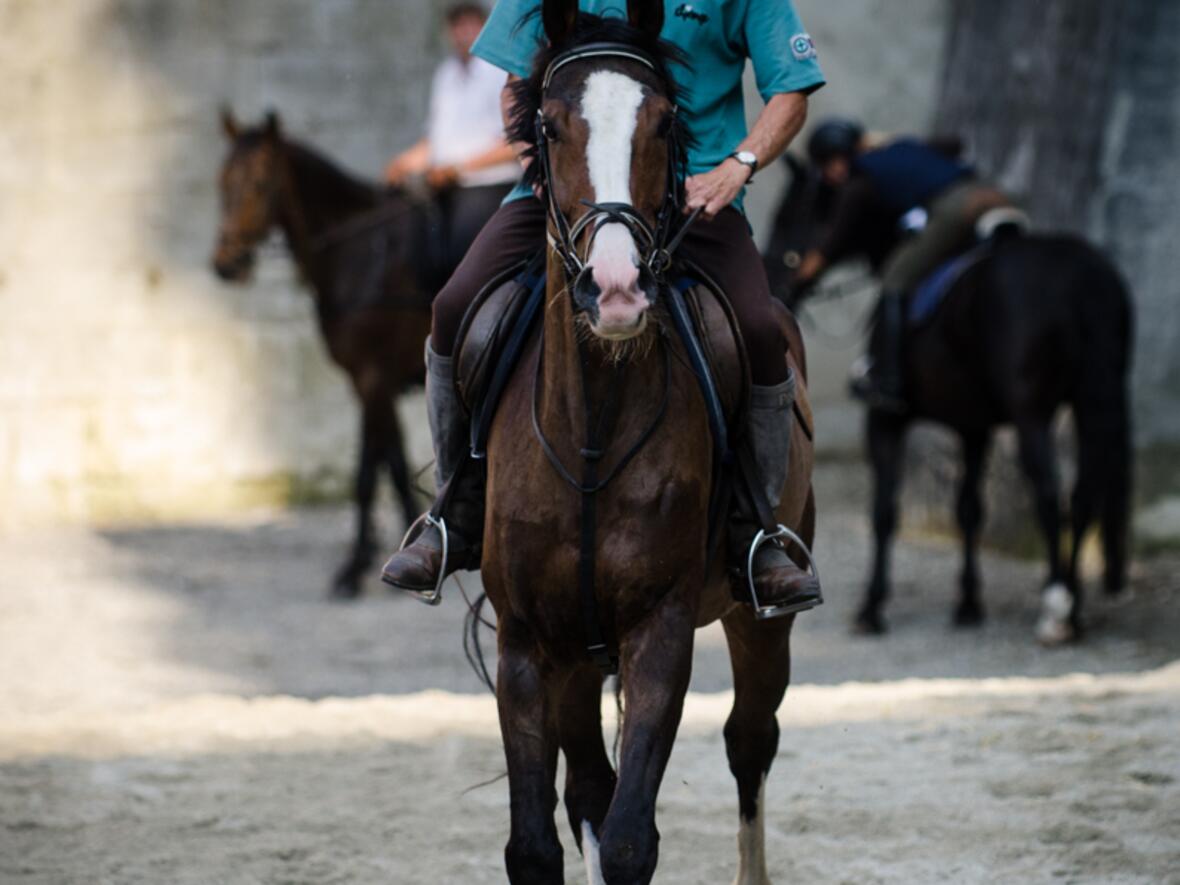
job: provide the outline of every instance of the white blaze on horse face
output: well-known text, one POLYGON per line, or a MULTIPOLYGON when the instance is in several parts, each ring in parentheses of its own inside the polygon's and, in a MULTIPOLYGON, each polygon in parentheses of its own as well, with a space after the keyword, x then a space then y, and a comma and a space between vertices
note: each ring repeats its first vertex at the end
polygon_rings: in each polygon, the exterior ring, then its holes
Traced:
MULTIPOLYGON (((589 135, 586 151, 589 178, 594 191, 594 202, 632 204, 631 175, 633 144, 640 108, 644 99, 644 87, 634 79, 613 71, 599 71, 588 76, 581 104, 581 112, 588 125, 589 135)), ((624 337, 641 329, 644 312, 649 305, 639 286, 639 256, 631 234, 623 224, 609 223, 598 231, 588 258, 594 281, 600 289, 598 331, 608 337, 624 337)))

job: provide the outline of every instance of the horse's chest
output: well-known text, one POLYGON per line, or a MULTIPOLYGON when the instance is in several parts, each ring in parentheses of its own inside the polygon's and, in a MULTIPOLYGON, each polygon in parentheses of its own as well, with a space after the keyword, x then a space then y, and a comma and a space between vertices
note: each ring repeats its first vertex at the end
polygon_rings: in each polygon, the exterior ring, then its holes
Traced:
MULTIPOLYGON (((710 481, 707 428, 695 438, 666 423, 590 502, 547 457, 527 421, 512 420, 521 403, 504 402, 504 425, 494 432, 489 454, 488 510, 485 530, 484 581, 498 610, 507 605, 520 617, 553 634, 580 628, 579 580, 585 569, 583 553, 592 538, 596 595, 624 623, 638 618, 670 588, 696 573, 703 577, 710 481)), ((558 458, 572 478, 582 482, 584 463, 567 443, 556 444, 558 458)), ((627 433, 621 434, 621 445, 612 445, 597 468, 599 479, 610 476, 626 448, 627 433)))

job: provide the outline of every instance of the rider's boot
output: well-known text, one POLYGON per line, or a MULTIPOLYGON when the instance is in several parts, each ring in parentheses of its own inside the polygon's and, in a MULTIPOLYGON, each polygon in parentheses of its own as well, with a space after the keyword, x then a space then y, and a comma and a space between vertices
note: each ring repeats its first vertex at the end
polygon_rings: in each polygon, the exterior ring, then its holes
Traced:
POLYGON ((887 291, 882 294, 882 302, 878 325, 873 339, 872 358, 867 371, 854 378, 851 385, 853 394, 867 403, 871 408, 894 414, 904 414, 908 409, 905 393, 903 367, 905 324, 905 299, 902 293, 887 291))
POLYGON ((465 457, 469 439, 469 421, 454 386, 452 359, 435 354, 428 340, 426 350, 427 377, 426 390, 428 416, 436 457, 435 477, 440 499, 430 513, 441 517, 446 529, 446 557, 439 522, 431 517, 420 521, 417 536, 391 557, 382 570, 381 581, 403 590, 418 593, 431 593, 452 571, 479 568, 484 512, 484 487, 482 471, 465 457))
MULTIPOLYGON (((748 435, 758 479, 772 509, 777 509, 787 477, 795 395, 795 379, 793 375, 781 384, 769 387, 755 385, 751 388, 748 435)), ((761 544, 755 552, 751 572, 759 609, 777 616, 808 610, 822 604, 823 598, 818 578, 790 559, 782 539, 775 539, 761 544)), ((729 525, 729 557, 737 572, 745 577, 750 549, 761 527, 756 508, 746 495, 739 492, 737 505, 733 508, 729 525)), ((737 594, 743 601, 752 602, 746 591, 737 594)))

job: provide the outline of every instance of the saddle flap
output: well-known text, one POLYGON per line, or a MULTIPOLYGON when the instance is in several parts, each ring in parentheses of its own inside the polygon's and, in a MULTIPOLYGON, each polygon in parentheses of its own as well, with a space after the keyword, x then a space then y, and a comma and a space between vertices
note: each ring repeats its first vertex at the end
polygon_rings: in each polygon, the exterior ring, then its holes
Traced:
POLYGON ((727 424, 732 428, 738 424, 747 404, 750 380, 748 360, 738 324, 728 299, 707 276, 694 267, 691 272, 694 278, 682 291, 722 406, 727 424))
POLYGON ((516 265, 496 278, 483 289, 465 313, 457 338, 455 348, 454 381, 460 400, 469 414, 474 413, 487 389, 495 369, 497 360, 511 334, 532 287, 526 278, 531 262, 526 261, 516 265))

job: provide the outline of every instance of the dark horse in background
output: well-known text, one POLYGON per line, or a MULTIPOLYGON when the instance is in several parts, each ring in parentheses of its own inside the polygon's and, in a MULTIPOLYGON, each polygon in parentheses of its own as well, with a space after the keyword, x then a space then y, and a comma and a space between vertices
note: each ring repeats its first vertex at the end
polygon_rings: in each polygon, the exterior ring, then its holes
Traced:
MULTIPOLYGON (((977 546, 984 514, 980 485, 994 429, 1013 424, 1018 436, 1020 463, 1032 489, 1038 521, 1047 548, 1048 572, 1036 635, 1047 645, 1071 640, 1080 634, 1082 602, 1079 557, 1084 537, 1096 517, 1100 518, 1105 562, 1104 589, 1112 595, 1121 591, 1126 577, 1131 460, 1128 379, 1131 358, 1133 311, 1128 289, 1109 261, 1088 243, 1071 236, 1028 235, 1007 227, 993 235, 987 255, 958 278, 932 317, 907 332, 905 378, 911 410, 904 418, 870 409, 867 424, 867 449, 876 483, 872 518, 877 545, 868 590, 854 626, 870 634, 886 630, 881 610, 888 595, 889 547, 896 528, 906 429, 916 420, 930 420, 948 427, 961 438, 964 464, 955 512, 963 538, 964 563, 954 624, 969 627, 982 622, 977 546), (1077 435, 1078 471, 1072 498, 1072 543, 1068 561, 1062 560, 1062 510, 1053 433, 1054 416, 1062 405, 1071 406, 1077 435)), ((814 243, 838 196, 811 168, 792 158, 792 182, 779 210, 765 259, 774 290, 792 306, 791 283, 801 255, 814 243)), ((900 236, 891 219, 866 223, 860 251, 876 268, 900 236)))
POLYGON ((430 328, 430 291, 419 270, 423 226, 420 208, 404 194, 365 183, 344 172, 310 148, 284 138, 277 117, 272 113, 260 127, 243 128, 225 111, 222 122, 231 146, 221 171, 222 221, 212 266, 222 279, 237 283, 248 281, 258 246, 276 229, 281 230, 301 275, 313 292, 320 329, 332 360, 347 373, 361 406, 360 451, 355 477, 356 535, 351 552, 332 580, 331 595, 340 598, 357 597, 374 552, 372 508, 379 472, 387 467, 405 525, 415 520, 419 508, 413 490, 395 403, 397 395, 423 380, 423 347, 430 328))

